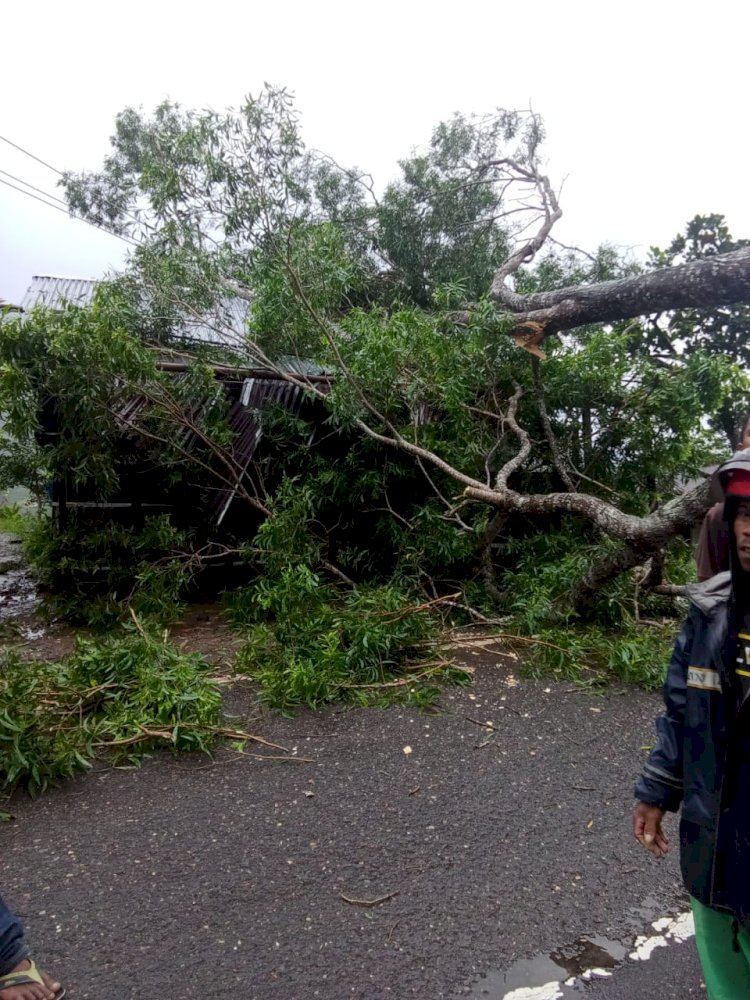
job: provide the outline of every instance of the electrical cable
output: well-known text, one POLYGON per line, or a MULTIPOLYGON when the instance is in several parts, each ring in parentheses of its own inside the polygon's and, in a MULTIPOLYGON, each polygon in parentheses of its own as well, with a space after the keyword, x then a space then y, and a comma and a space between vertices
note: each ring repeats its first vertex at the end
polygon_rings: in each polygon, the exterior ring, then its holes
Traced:
MULTIPOLYGON (((41 158, 32 153, 23 147, 4 136, 0 135, 1 140, 25 155, 39 163, 59 176, 63 177, 64 173, 41 158)), ((140 220, 128 213, 123 213, 124 217, 137 224, 140 224, 140 220)), ((26 182, 14 176, 13 179, 18 180, 23 184, 35 190, 41 190, 26 182)), ((119 235, 109 230, 92 223, 88 223, 114 235, 119 235)), ((43 191, 41 192, 57 201, 61 200, 43 191)), ((13 177, 7 172, 0 170, 0 173, 13 177)), ((72 216, 75 218, 81 218, 82 221, 89 221, 79 216, 72 216)), ((121 240, 128 238, 120 236, 121 240)), ((67 204, 62 200, 61 204, 67 204)), ((136 241, 133 245, 138 245, 136 241)))
POLYGON ((13 184, 6 180, 0 179, 0 183, 25 195, 39 202, 64 214, 68 217, 82 222, 96 229, 107 233, 133 246, 140 246, 140 243, 114 231, 98 225, 80 216, 71 214, 68 208, 64 208, 59 206, 13 184))
POLYGON ((67 209, 67 203, 63 200, 42 189, 38 188, 26 181, 4 170, 0 169, 0 174, 1 174, 39 193, 63 206, 67 209))
POLYGON ((4 136, 0 135, 0 139, 31 158, 60 176, 62 176, 62 172, 58 170, 45 161, 35 155, 17 144, 13 142, 4 136))

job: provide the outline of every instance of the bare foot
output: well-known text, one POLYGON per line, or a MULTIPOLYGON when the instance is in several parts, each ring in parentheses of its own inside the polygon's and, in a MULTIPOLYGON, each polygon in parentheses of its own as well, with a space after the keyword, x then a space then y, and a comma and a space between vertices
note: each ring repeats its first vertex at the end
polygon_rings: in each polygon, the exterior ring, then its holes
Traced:
MULTIPOLYGON (((26 984, 0 989, 0 1000, 54 1000, 61 988, 61 984, 53 980, 47 975, 40 971, 44 985, 35 984, 26 984)), ((31 963, 27 960, 20 963, 12 970, 13 973, 29 971, 31 963)))
POLYGON ((62 984, 54 980, 43 971, 39 969, 39 972, 43 980, 45 985, 51 993, 53 998, 57 996, 62 991, 62 984))

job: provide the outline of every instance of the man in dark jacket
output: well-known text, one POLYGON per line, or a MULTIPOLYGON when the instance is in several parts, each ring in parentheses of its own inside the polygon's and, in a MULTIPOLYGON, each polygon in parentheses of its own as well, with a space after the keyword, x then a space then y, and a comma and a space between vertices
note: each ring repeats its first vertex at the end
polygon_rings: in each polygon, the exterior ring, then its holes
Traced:
POLYGON ((637 783, 633 827, 637 840, 658 859, 668 851, 668 839, 662 828, 663 814, 681 807, 680 838, 682 876, 691 898, 696 930, 696 940, 710 1000, 737 1000, 750 997, 750 449, 739 452, 716 472, 725 494, 724 516, 729 528, 730 570, 690 588, 690 611, 675 645, 664 688, 666 711, 657 721, 658 740, 637 783))

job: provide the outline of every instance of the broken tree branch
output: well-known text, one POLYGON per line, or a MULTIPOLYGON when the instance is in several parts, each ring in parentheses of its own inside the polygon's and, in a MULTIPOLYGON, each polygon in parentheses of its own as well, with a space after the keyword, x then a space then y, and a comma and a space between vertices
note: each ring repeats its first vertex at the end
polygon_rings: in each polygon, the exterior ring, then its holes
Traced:
POLYGON ((710 483, 706 480, 665 504, 649 515, 642 517, 625 513, 600 498, 578 492, 523 495, 507 489, 503 491, 472 487, 465 488, 464 494, 467 498, 491 505, 503 511, 537 515, 546 515, 563 512, 580 515, 594 522, 605 535, 642 546, 650 552, 682 529, 690 526, 703 516, 711 504, 710 483))
MULTIPOLYGON (((538 324, 543 330, 542 337, 589 324, 605 324, 636 317, 652 315, 687 308, 703 309, 750 302, 750 247, 671 267, 665 267, 640 275, 526 295, 519 295, 493 281, 493 297, 500 312, 512 320, 508 331, 512 336, 529 329, 529 323, 538 324)), ((455 313, 452 318, 459 323, 469 322, 471 310, 455 313)))
POLYGON ((523 264, 531 262, 545 243, 554 225, 562 217, 562 212, 548 178, 544 175, 540 174, 532 167, 523 167, 514 161, 507 161, 520 175, 533 183, 540 198, 543 215, 543 220, 535 235, 514 252, 494 275, 489 295, 490 299, 517 313, 525 309, 524 302, 526 297, 517 294, 506 283, 511 276, 515 275, 523 264))
MULTIPOLYGON (((499 470, 495 482, 495 491, 502 493, 507 492, 507 481, 511 474, 524 465, 531 451, 531 440, 528 432, 519 426, 516 420, 516 414, 519 402, 523 394, 523 388, 515 382, 515 391, 509 401, 509 405, 504 420, 519 439, 520 445, 519 452, 499 470)), ((468 487, 465 494, 469 496, 468 487)))

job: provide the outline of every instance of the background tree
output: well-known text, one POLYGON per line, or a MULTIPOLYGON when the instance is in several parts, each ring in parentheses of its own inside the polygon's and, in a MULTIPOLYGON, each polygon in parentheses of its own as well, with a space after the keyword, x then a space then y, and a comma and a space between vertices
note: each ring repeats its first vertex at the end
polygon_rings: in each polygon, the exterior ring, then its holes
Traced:
MULTIPOLYGON (((644 331, 648 348, 657 354, 661 352, 667 360, 701 351, 731 359, 746 371, 750 362, 750 306, 722 304, 712 309, 684 309, 670 314, 648 325, 644 331)), ((689 262, 711 262, 723 255, 750 247, 750 241, 733 239, 723 215, 694 216, 683 232, 677 235, 666 250, 652 249, 650 265, 656 268, 671 267, 689 262)), ((738 385, 733 397, 709 417, 715 427, 725 435, 731 449, 737 445, 737 430, 750 408, 750 400, 745 387, 738 385)))

